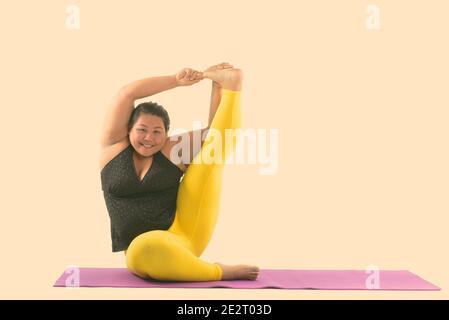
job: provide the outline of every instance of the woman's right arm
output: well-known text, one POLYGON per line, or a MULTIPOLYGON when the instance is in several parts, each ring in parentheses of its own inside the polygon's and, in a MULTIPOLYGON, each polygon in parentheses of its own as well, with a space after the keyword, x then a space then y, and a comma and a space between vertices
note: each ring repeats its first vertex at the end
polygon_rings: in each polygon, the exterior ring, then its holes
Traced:
POLYGON ((134 101, 138 99, 153 95, 163 91, 171 89, 178 86, 175 75, 170 76, 150 77, 129 83, 121 88, 118 93, 114 96, 105 116, 101 137, 101 147, 104 148, 123 140, 128 134, 128 123, 132 112, 134 108, 134 101))
POLYGON ((125 93, 127 95, 135 99, 139 99, 156 94, 160 92, 175 88, 179 86, 189 86, 203 80, 202 74, 203 73, 190 68, 184 68, 174 75, 154 77, 147 78, 135 81, 123 87, 122 89, 125 93))
POLYGON ((166 76, 152 77, 146 78, 132 82, 122 88, 123 92, 128 96, 133 98, 134 100, 139 99, 156 94, 160 92, 168 90, 177 87, 178 83, 175 75, 166 76))
POLYGON ((202 74, 190 68, 185 68, 174 75, 163 76, 146 78, 132 82, 122 87, 114 97, 110 106, 107 111, 104 121, 101 137, 101 148, 110 146, 124 139, 128 134, 128 123, 132 112, 134 108, 134 101, 164 91, 180 86, 189 86, 202 80, 202 74))

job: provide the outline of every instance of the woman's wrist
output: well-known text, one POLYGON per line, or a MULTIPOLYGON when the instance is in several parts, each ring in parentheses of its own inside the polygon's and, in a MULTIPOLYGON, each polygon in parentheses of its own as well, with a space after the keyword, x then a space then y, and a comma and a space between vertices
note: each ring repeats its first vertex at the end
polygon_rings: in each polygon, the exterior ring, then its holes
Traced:
POLYGON ((177 78, 177 74, 173 74, 175 75, 172 75, 172 78, 174 83, 174 87, 178 87, 180 86, 179 82, 177 78))

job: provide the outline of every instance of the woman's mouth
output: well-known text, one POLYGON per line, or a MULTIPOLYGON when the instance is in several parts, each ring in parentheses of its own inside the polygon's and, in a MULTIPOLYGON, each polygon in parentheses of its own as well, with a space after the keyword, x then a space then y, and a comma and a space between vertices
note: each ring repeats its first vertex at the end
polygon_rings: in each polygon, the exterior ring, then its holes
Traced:
POLYGON ((141 143, 141 144, 143 147, 148 149, 153 147, 155 145, 146 145, 141 143))

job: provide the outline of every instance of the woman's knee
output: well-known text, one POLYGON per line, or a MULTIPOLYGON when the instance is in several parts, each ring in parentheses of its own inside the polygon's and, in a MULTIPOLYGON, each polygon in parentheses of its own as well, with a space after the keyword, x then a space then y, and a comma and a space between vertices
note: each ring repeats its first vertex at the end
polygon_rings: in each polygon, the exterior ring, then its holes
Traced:
POLYGON ((126 263, 129 270, 133 273, 143 278, 163 279, 166 275, 166 271, 173 265, 176 265, 178 253, 186 248, 180 237, 167 231, 159 230, 148 232, 139 236, 132 242, 128 248, 128 252, 126 256, 126 263))
POLYGON ((169 244, 168 242, 167 235, 161 230, 154 230, 149 232, 144 233, 136 237, 130 244, 127 250, 126 257, 126 262, 129 269, 134 270, 140 265, 144 262, 148 261, 155 257, 158 253, 166 249, 169 244))
POLYGON ((154 230, 142 234, 133 239, 129 246, 127 250, 127 255, 138 255, 143 253, 160 245, 165 243, 167 238, 166 231, 160 230, 154 230))

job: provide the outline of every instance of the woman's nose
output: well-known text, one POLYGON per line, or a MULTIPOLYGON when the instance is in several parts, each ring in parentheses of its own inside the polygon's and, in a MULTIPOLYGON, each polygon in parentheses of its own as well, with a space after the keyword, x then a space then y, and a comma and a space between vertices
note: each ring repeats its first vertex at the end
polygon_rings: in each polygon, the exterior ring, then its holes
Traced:
POLYGON ((145 135, 144 140, 147 141, 152 142, 154 140, 153 137, 151 133, 147 133, 149 134, 145 135))

